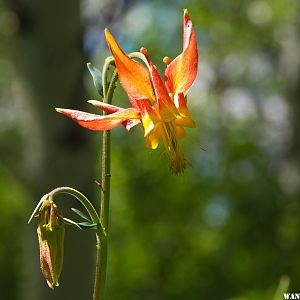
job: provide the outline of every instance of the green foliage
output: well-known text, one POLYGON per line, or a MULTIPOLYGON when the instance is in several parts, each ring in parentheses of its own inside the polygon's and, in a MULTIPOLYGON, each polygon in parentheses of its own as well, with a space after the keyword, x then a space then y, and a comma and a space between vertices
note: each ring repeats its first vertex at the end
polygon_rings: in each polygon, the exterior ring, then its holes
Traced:
POLYGON ((28 195, 20 183, 16 182, 8 171, 4 169, 2 165, 0 165, 0 209, 1 213, 0 222, 0 273, 0 284, 1 298, 6 299, 15 300, 20 299, 21 287, 20 281, 26 272, 24 269, 24 265, 25 259, 22 253, 24 253, 25 247, 23 234, 25 225, 23 217, 28 200, 28 195), (15 289, 11 289, 12 282, 15 286, 15 289))
POLYGON ((100 70, 94 67, 91 63, 87 63, 87 67, 93 79, 94 85, 97 91, 102 98, 103 96, 103 88, 101 82, 102 84, 102 75, 100 70))

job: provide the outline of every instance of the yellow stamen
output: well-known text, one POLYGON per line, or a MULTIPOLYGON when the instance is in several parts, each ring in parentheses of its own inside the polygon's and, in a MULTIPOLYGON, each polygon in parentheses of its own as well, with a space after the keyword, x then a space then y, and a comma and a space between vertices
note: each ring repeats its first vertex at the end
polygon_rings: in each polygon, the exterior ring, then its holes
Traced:
POLYGON ((165 64, 169 64, 171 61, 172 60, 168 57, 166 55, 163 59, 163 61, 165 64))

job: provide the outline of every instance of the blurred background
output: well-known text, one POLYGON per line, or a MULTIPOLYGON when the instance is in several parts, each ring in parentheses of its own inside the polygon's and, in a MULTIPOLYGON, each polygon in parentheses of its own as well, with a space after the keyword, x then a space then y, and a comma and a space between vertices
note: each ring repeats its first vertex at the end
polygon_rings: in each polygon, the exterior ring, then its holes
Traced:
MULTIPOLYGON (((98 98, 86 66, 88 61, 101 68, 105 57, 109 55, 103 33, 105 26, 110 29, 127 52, 137 51, 142 46, 146 47, 152 60, 163 74, 162 58, 166 55, 175 58, 182 50, 182 14, 184 8, 188 8, 196 30, 199 49, 199 75, 187 98, 198 128, 189 130, 184 143, 185 153, 190 165, 183 176, 170 176, 167 158, 162 147, 155 151, 145 148, 142 129, 137 127, 128 133, 122 126, 112 131, 112 184, 107 299, 155 300, 178 299, 272 299, 282 276, 290 281, 290 292, 300 292, 300 61, 300 35, 299 0, 259 0, 249 1, 193 0, 187 1, 81 0, 50 1, 28 0, 5 0, 0 2, 0 271, 0 300, 91 299, 94 273, 95 241, 93 233, 67 228, 64 267, 61 277, 61 286, 54 291, 49 289, 40 272, 35 220, 30 226, 26 224, 32 210, 43 195, 57 186, 67 185, 78 189, 96 201, 100 194, 94 180, 99 178, 101 134, 86 130, 56 113, 54 107, 71 108, 94 112, 85 100, 98 98)), ((128 106, 128 99, 119 86, 113 101, 124 107, 128 106)), ((65 217, 73 217, 68 208, 78 206, 72 198, 61 201, 65 217)))

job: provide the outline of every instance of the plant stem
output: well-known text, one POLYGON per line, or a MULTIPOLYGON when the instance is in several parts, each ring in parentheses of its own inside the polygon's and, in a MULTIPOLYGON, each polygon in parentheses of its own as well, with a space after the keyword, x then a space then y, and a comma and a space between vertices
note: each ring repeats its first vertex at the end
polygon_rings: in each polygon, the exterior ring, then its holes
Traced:
MULTIPOLYGON (((109 210, 110 188, 110 158, 111 148, 110 131, 103 131, 102 144, 102 162, 101 187, 100 210, 100 220, 105 232, 107 233, 106 235, 102 235, 97 231, 97 245, 95 280, 94 289, 93 300, 104 300, 105 294, 105 288, 107 264, 107 249, 108 245, 107 236, 108 232, 109 220, 109 210)), ((104 102, 109 104, 112 102, 112 98, 118 76, 115 70, 110 83, 108 87, 107 76, 107 72, 109 65, 114 61, 110 58, 108 58, 105 63, 103 67, 102 78, 104 102)))
POLYGON ((48 195, 54 198, 56 195, 61 194, 69 194, 73 196, 79 200, 86 209, 93 223, 98 224, 100 223, 101 225, 101 221, 99 218, 97 213, 95 209, 91 203, 83 194, 76 190, 72 188, 68 187, 60 187, 53 190, 49 193, 44 196, 48 196, 48 195))
POLYGON ((42 205, 45 200, 48 199, 53 200, 53 199, 56 195, 63 194, 67 194, 71 195, 81 202, 81 203, 85 208, 89 215, 91 219, 92 223, 97 225, 97 232, 100 236, 104 237, 106 234, 104 228, 101 223, 101 221, 96 210, 87 197, 85 196, 80 192, 75 189, 69 187, 63 186, 65 187, 59 187, 44 195, 39 202, 35 208, 28 222, 28 224, 30 223, 34 216, 36 216, 42 205))

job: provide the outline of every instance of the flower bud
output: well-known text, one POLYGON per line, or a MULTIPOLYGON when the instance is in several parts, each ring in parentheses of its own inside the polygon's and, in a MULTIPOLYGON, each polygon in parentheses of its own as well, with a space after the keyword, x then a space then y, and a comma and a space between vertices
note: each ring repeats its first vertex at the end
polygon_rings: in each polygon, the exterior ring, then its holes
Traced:
POLYGON ((37 230, 40 252, 40 264, 42 272, 44 276, 47 281, 48 286, 53 289, 59 285, 58 280, 62 270, 63 262, 64 240, 64 235, 65 231, 64 226, 64 221, 58 210, 58 209, 54 202, 48 198, 46 198, 41 207, 39 214, 39 222, 37 230))

